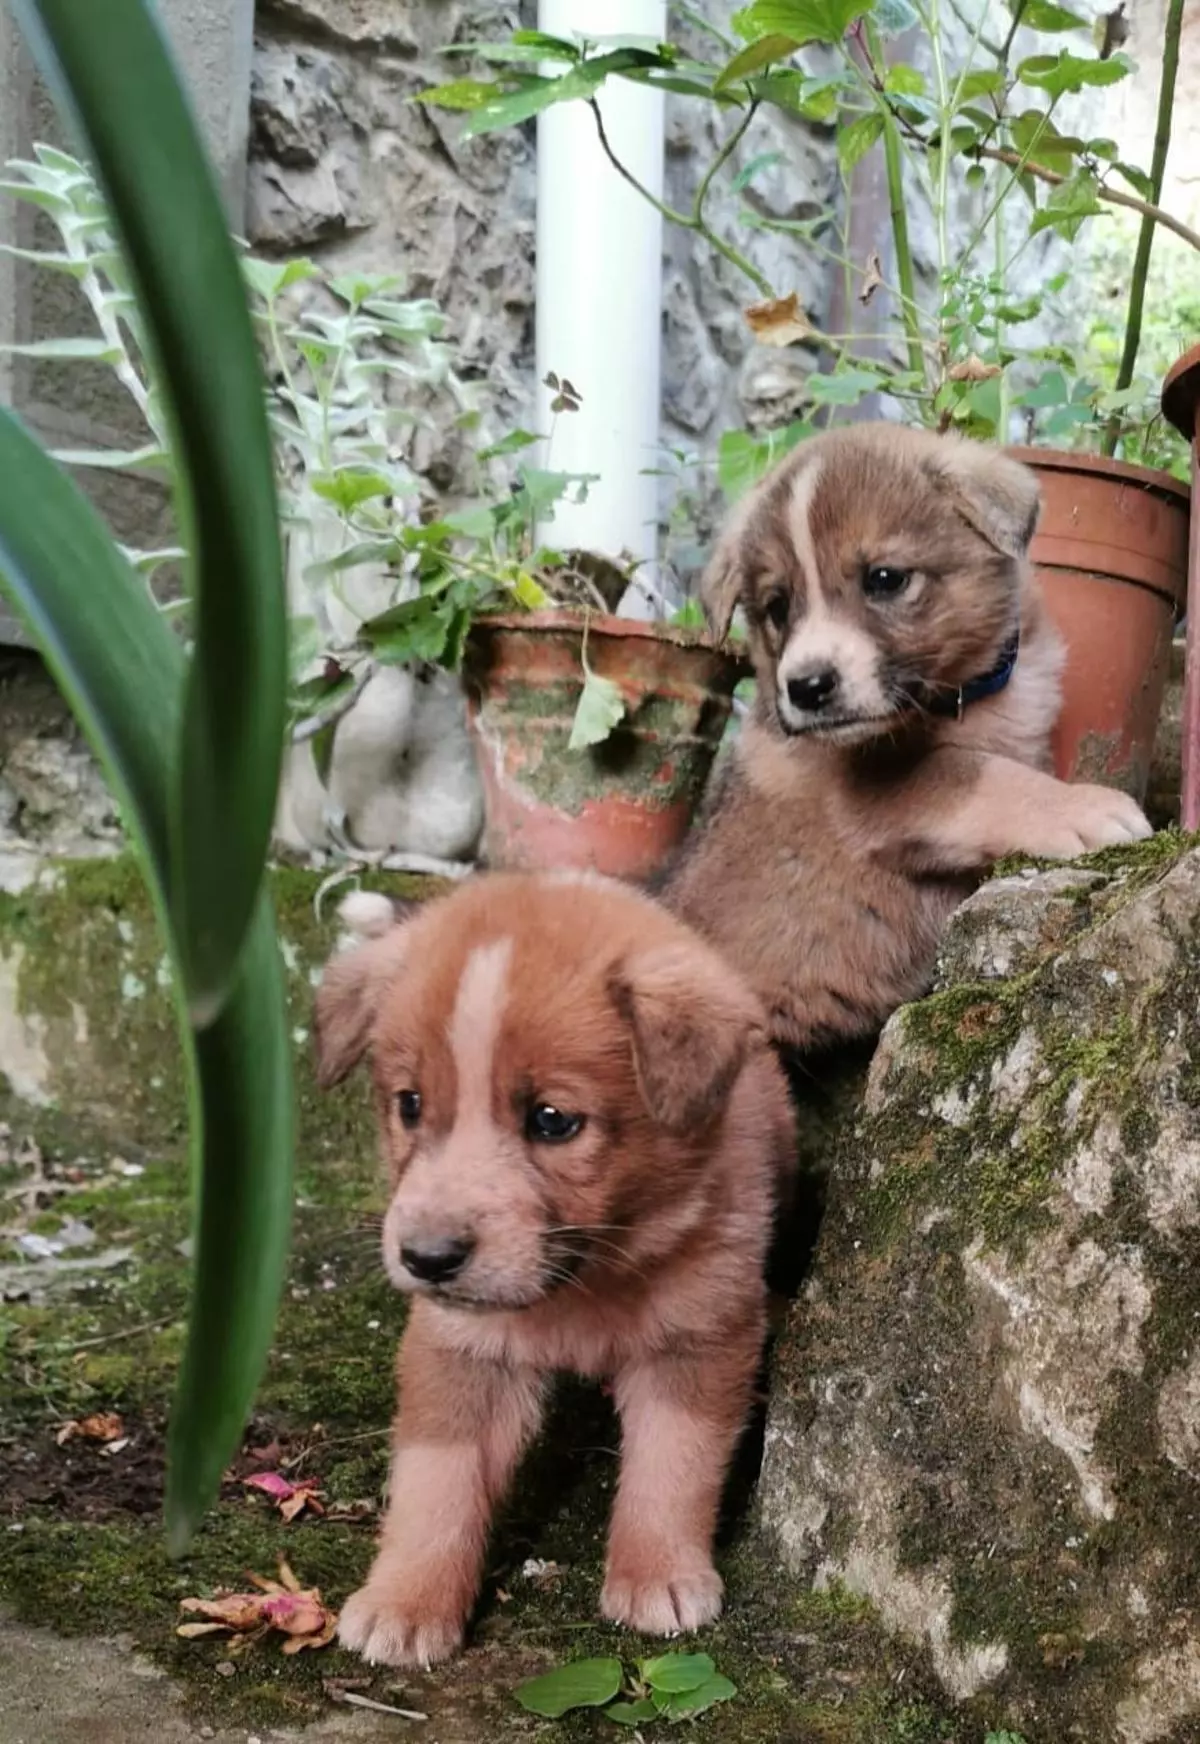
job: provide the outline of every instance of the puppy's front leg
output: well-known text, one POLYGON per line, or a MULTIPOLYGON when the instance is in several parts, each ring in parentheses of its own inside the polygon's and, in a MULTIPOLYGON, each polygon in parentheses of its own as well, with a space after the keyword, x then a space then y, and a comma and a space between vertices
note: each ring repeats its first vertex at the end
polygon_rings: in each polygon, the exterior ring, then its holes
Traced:
POLYGON ((427 1666, 452 1654, 461 1642, 478 1590, 492 1511, 541 1417, 542 1385, 534 1371, 509 1369, 464 1355, 440 1342, 428 1310, 415 1306, 399 1355, 400 1393, 388 1507, 377 1555, 366 1584, 347 1601, 339 1622, 339 1640, 371 1662, 399 1666, 427 1666))
POLYGON ((723 1482, 746 1415, 761 1350, 762 1324, 757 1321, 720 1348, 685 1357, 662 1357, 632 1365, 616 1375, 615 1394, 622 1421, 622 1465, 611 1530, 601 1608, 604 1616, 644 1633, 670 1636, 711 1623, 721 1611, 723 1584, 712 1562, 712 1545, 723 1482))
POLYGON ((869 802, 856 809, 855 829, 869 849, 888 863, 912 872, 969 872, 981 869, 1010 854, 1025 853, 1038 858, 1069 859, 1099 848, 1143 839, 1153 832, 1138 803, 1121 791, 1099 785, 1066 783, 1010 758, 946 746, 931 753, 910 777, 883 795, 873 788, 869 802))

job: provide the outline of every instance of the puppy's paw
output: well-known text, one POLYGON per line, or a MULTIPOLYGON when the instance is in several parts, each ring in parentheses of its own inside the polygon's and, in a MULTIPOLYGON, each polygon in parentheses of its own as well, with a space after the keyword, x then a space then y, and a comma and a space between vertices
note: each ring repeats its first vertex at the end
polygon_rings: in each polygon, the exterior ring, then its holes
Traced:
POLYGON ((404 1590, 402 1583, 370 1582, 352 1595, 342 1609, 338 1626, 338 1638, 342 1646, 361 1654, 368 1663, 397 1667, 425 1669, 452 1656, 461 1645, 464 1632, 463 1620, 421 1603, 404 1590))
POLYGON ((1104 847, 1121 845, 1148 838, 1154 831, 1137 802, 1120 790, 1092 784, 1062 784, 1061 805, 1032 821, 1031 833, 1038 845, 1031 845, 1026 849, 1040 857, 1069 859, 1104 847))
POLYGON ((639 1633, 669 1637, 696 1630, 716 1620, 722 1610, 723 1582, 711 1564, 697 1562, 670 1568, 610 1570, 601 1597, 602 1615, 639 1633))

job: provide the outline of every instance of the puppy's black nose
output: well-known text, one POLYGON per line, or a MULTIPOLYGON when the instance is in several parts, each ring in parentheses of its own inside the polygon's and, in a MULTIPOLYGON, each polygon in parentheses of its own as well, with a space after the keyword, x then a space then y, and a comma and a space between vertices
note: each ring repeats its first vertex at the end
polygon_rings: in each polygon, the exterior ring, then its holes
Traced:
POLYGON ((401 1245, 400 1257, 405 1267, 416 1278, 427 1283, 438 1284, 448 1282, 463 1270, 475 1247, 475 1240, 459 1237, 447 1237, 401 1245))
POLYGON ((808 712, 816 712, 826 707, 833 698, 839 686, 839 675, 834 668, 823 668, 790 678, 786 684, 788 700, 794 708, 808 712))

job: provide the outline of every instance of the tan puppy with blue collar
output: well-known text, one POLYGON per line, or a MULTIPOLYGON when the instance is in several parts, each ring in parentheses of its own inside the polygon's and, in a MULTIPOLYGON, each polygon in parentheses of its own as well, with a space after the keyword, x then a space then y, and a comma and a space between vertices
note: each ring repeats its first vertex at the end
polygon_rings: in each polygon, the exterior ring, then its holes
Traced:
POLYGON ((776 1042, 803 1051, 872 1035, 896 1007, 927 990, 944 921, 992 863, 1012 852, 1059 859, 1148 836, 1151 828, 1131 797, 1103 786, 1063 784, 1048 773, 1051 735, 1059 709, 1063 648, 1025 558, 1041 504, 1034 474, 995 448, 887 424, 839 429, 804 442, 740 504, 718 543, 701 592, 713 629, 724 636, 738 607, 744 612, 757 679, 757 702, 701 823, 659 890, 667 905, 716 944, 763 998, 776 1042))

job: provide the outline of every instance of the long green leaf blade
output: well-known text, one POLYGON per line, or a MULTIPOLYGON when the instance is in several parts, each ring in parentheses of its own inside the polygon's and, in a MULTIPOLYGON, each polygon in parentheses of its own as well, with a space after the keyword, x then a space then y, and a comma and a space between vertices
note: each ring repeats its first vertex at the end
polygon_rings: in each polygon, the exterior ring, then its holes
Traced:
MULTIPOLYGON (((286 1263, 292 1191, 293 1103, 289 1033, 280 965, 268 900, 262 895, 233 990, 216 1020, 196 1037, 180 1013, 188 1072, 192 1145, 199 1185, 194 1290, 185 1354, 171 1423, 167 1502, 168 1541, 173 1553, 185 1548, 237 1446, 269 1349, 286 1263)), ((185 663, 181 649, 86 499, 10 414, 0 409, 0 584, 23 617, 108 775, 140 852, 173 955, 177 949, 167 907, 169 789, 178 776, 172 757, 182 705, 185 663)))
POLYGON ((222 1475, 239 1444, 269 1351, 286 1267, 293 1195, 292 1168, 294 1141, 292 1060, 282 967, 269 898, 262 893, 234 986, 216 1021, 196 1033, 197 1083, 204 1140, 203 1179, 195 1231, 196 1267, 185 1354, 170 1422, 166 1500, 168 1551, 181 1555, 219 1489, 222 1475))
POLYGON ((212 1021, 232 981, 258 896, 273 821, 284 740, 287 669, 286 620, 274 476, 258 359, 239 267, 212 175, 153 10, 142 0, 15 0, 48 77, 78 119, 122 239, 143 319, 166 389, 180 483, 178 508, 184 544, 193 556, 194 643, 182 728, 181 783, 171 792, 172 908, 181 947, 189 1007, 200 1022, 212 1021))

